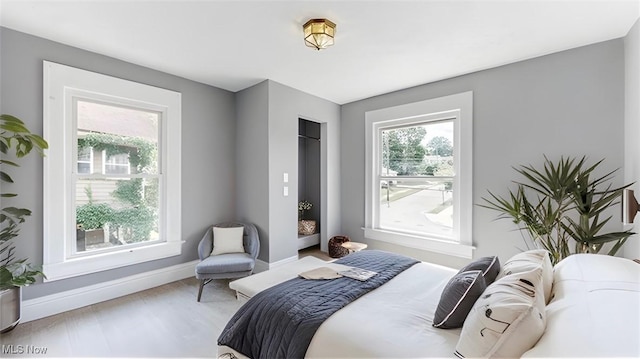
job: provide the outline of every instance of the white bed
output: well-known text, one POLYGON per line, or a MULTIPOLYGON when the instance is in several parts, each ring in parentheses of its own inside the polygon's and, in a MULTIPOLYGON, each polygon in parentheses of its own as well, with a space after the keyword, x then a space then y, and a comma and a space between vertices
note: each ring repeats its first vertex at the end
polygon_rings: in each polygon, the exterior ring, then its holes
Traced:
MULTIPOLYGON (((490 293, 478 299, 466 318, 462 329, 436 329, 431 324, 442 292, 450 278, 456 275, 456 270, 427 263, 418 263, 381 286, 334 313, 319 326, 306 352, 306 358, 398 358, 451 357, 462 350, 467 356, 580 357, 588 356, 609 357, 640 357, 640 344, 637 339, 640 335, 640 265, 627 259, 595 254, 578 254, 570 256, 553 268, 544 253, 535 250, 513 256, 504 266, 510 273, 504 273, 483 292, 490 293), (523 305, 521 299, 516 302, 518 308, 503 304, 505 300, 511 301, 522 296, 512 296, 507 286, 510 281, 528 279, 536 272, 535 295, 529 295, 530 305, 523 305), (506 324, 502 333, 495 330, 498 314, 514 317, 498 323, 506 324), (526 261, 539 256, 546 262, 527 270, 532 262, 526 261), (537 324, 540 320, 544 323, 538 332, 537 324), (509 350, 516 350, 517 354, 506 354, 509 350)), ((238 357, 244 356, 226 347, 219 347, 218 354, 233 353, 238 357)), ((527 288, 521 282, 517 287, 527 288)), ((283 277, 282 271, 275 273, 283 277)), ((268 272, 259 275, 269 276, 268 272)))
MULTIPOLYGON (((417 264, 406 270, 379 288, 363 296, 332 315, 319 328, 312 340, 306 354, 306 358, 383 357, 405 358, 428 357, 451 357, 460 334, 460 329, 439 329, 432 327, 433 318, 442 290, 450 278, 458 272, 453 269, 423 262, 417 264)), ((220 346, 217 354, 232 353, 240 358, 244 356, 225 346, 220 346)), ((258 276, 265 274, 265 281, 270 281, 267 272, 252 276, 251 281, 255 282, 258 276)), ((279 270, 277 276, 283 280, 290 279, 282 275, 283 270, 279 270)), ((291 278, 297 274, 290 273, 291 278)))
MULTIPOLYGON (((385 284, 354 301, 325 320, 313 337, 306 353, 306 358, 388 358, 453 357, 455 351, 469 346, 480 354, 485 347, 493 353, 511 346, 503 343, 526 343, 528 336, 534 336, 532 344, 518 349, 520 354, 513 356, 534 357, 640 357, 640 277, 640 264, 627 259, 595 254, 577 254, 568 257, 554 268, 541 266, 528 273, 550 271, 550 277, 539 281, 540 288, 549 280, 549 303, 545 306, 543 300, 541 312, 525 306, 516 315, 519 320, 500 323, 510 324, 501 334, 482 335, 483 331, 492 327, 490 323, 501 308, 511 312, 513 306, 500 307, 500 296, 495 290, 477 302, 495 301, 492 305, 493 313, 486 314, 484 303, 477 303, 466 318, 463 329, 439 329, 432 327, 433 318, 443 289, 456 270, 428 263, 418 263, 398 275, 385 284), (546 323, 536 335, 534 326, 526 324, 528 316, 537 320, 546 317, 546 323), (461 333, 466 336, 459 341, 461 333)), ((519 274, 506 274, 487 288, 500 288, 513 279, 521 278, 519 274)), ((245 357, 229 348, 220 346, 218 354, 233 353, 238 357, 245 357)), ((532 303, 546 297, 541 288, 537 290, 532 303)))

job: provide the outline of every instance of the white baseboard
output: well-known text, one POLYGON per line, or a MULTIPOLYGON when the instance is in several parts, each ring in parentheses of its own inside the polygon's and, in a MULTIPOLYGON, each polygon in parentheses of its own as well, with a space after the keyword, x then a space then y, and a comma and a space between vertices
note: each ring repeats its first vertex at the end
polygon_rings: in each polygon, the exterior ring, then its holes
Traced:
POLYGON ((254 271, 254 272, 258 273, 263 272, 268 270, 282 265, 287 263, 296 261, 299 259, 297 255, 288 258, 282 259, 282 260, 270 263, 262 261, 263 260, 257 259, 254 271))
POLYGON ((114 280, 32 299, 22 301, 22 309, 21 322, 27 322, 112 299, 194 276, 195 267, 199 260, 193 261, 114 280))
POLYGON ((269 268, 274 268, 282 265, 288 263, 297 261, 299 259, 298 255, 297 255, 277 261, 269 264, 269 268))

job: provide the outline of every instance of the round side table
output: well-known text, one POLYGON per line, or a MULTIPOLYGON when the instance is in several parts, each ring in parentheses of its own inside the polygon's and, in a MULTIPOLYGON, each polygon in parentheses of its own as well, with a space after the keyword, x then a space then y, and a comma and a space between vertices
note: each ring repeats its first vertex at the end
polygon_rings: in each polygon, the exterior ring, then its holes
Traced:
POLYGON ((341 246, 349 250, 350 253, 357 252, 367 248, 369 246, 368 245, 364 243, 355 242, 349 241, 351 242, 345 242, 341 244, 341 246))

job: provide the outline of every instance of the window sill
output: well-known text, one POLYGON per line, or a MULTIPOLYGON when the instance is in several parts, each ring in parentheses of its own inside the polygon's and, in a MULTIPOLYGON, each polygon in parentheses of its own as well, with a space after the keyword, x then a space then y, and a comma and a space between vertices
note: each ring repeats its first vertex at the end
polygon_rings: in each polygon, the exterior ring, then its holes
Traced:
POLYGON ((469 259, 471 259, 473 254, 474 246, 439 239, 424 237, 378 229, 367 228, 363 228, 365 237, 371 239, 377 240, 389 243, 431 252, 453 256, 469 259))
POLYGON ((72 258, 58 263, 43 264, 43 271, 47 277, 44 281, 48 282, 97 272, 164 258, 180 255, 182 243, 181 241, 172 241, 141 247, 125 249, 113 252, 101 253, 95 255, 72 258))

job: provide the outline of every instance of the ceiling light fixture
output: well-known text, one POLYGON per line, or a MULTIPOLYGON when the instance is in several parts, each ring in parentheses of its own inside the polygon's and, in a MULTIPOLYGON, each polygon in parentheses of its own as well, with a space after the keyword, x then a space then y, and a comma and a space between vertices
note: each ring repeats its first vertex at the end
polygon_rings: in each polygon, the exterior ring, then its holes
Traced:
POLYGON ((305 45, 309 47, 313 47, 319 50, 324 49, 334 44, 334 40, 336 24, 327 19, 311 19, 304 24, 303 26, 305 45))

